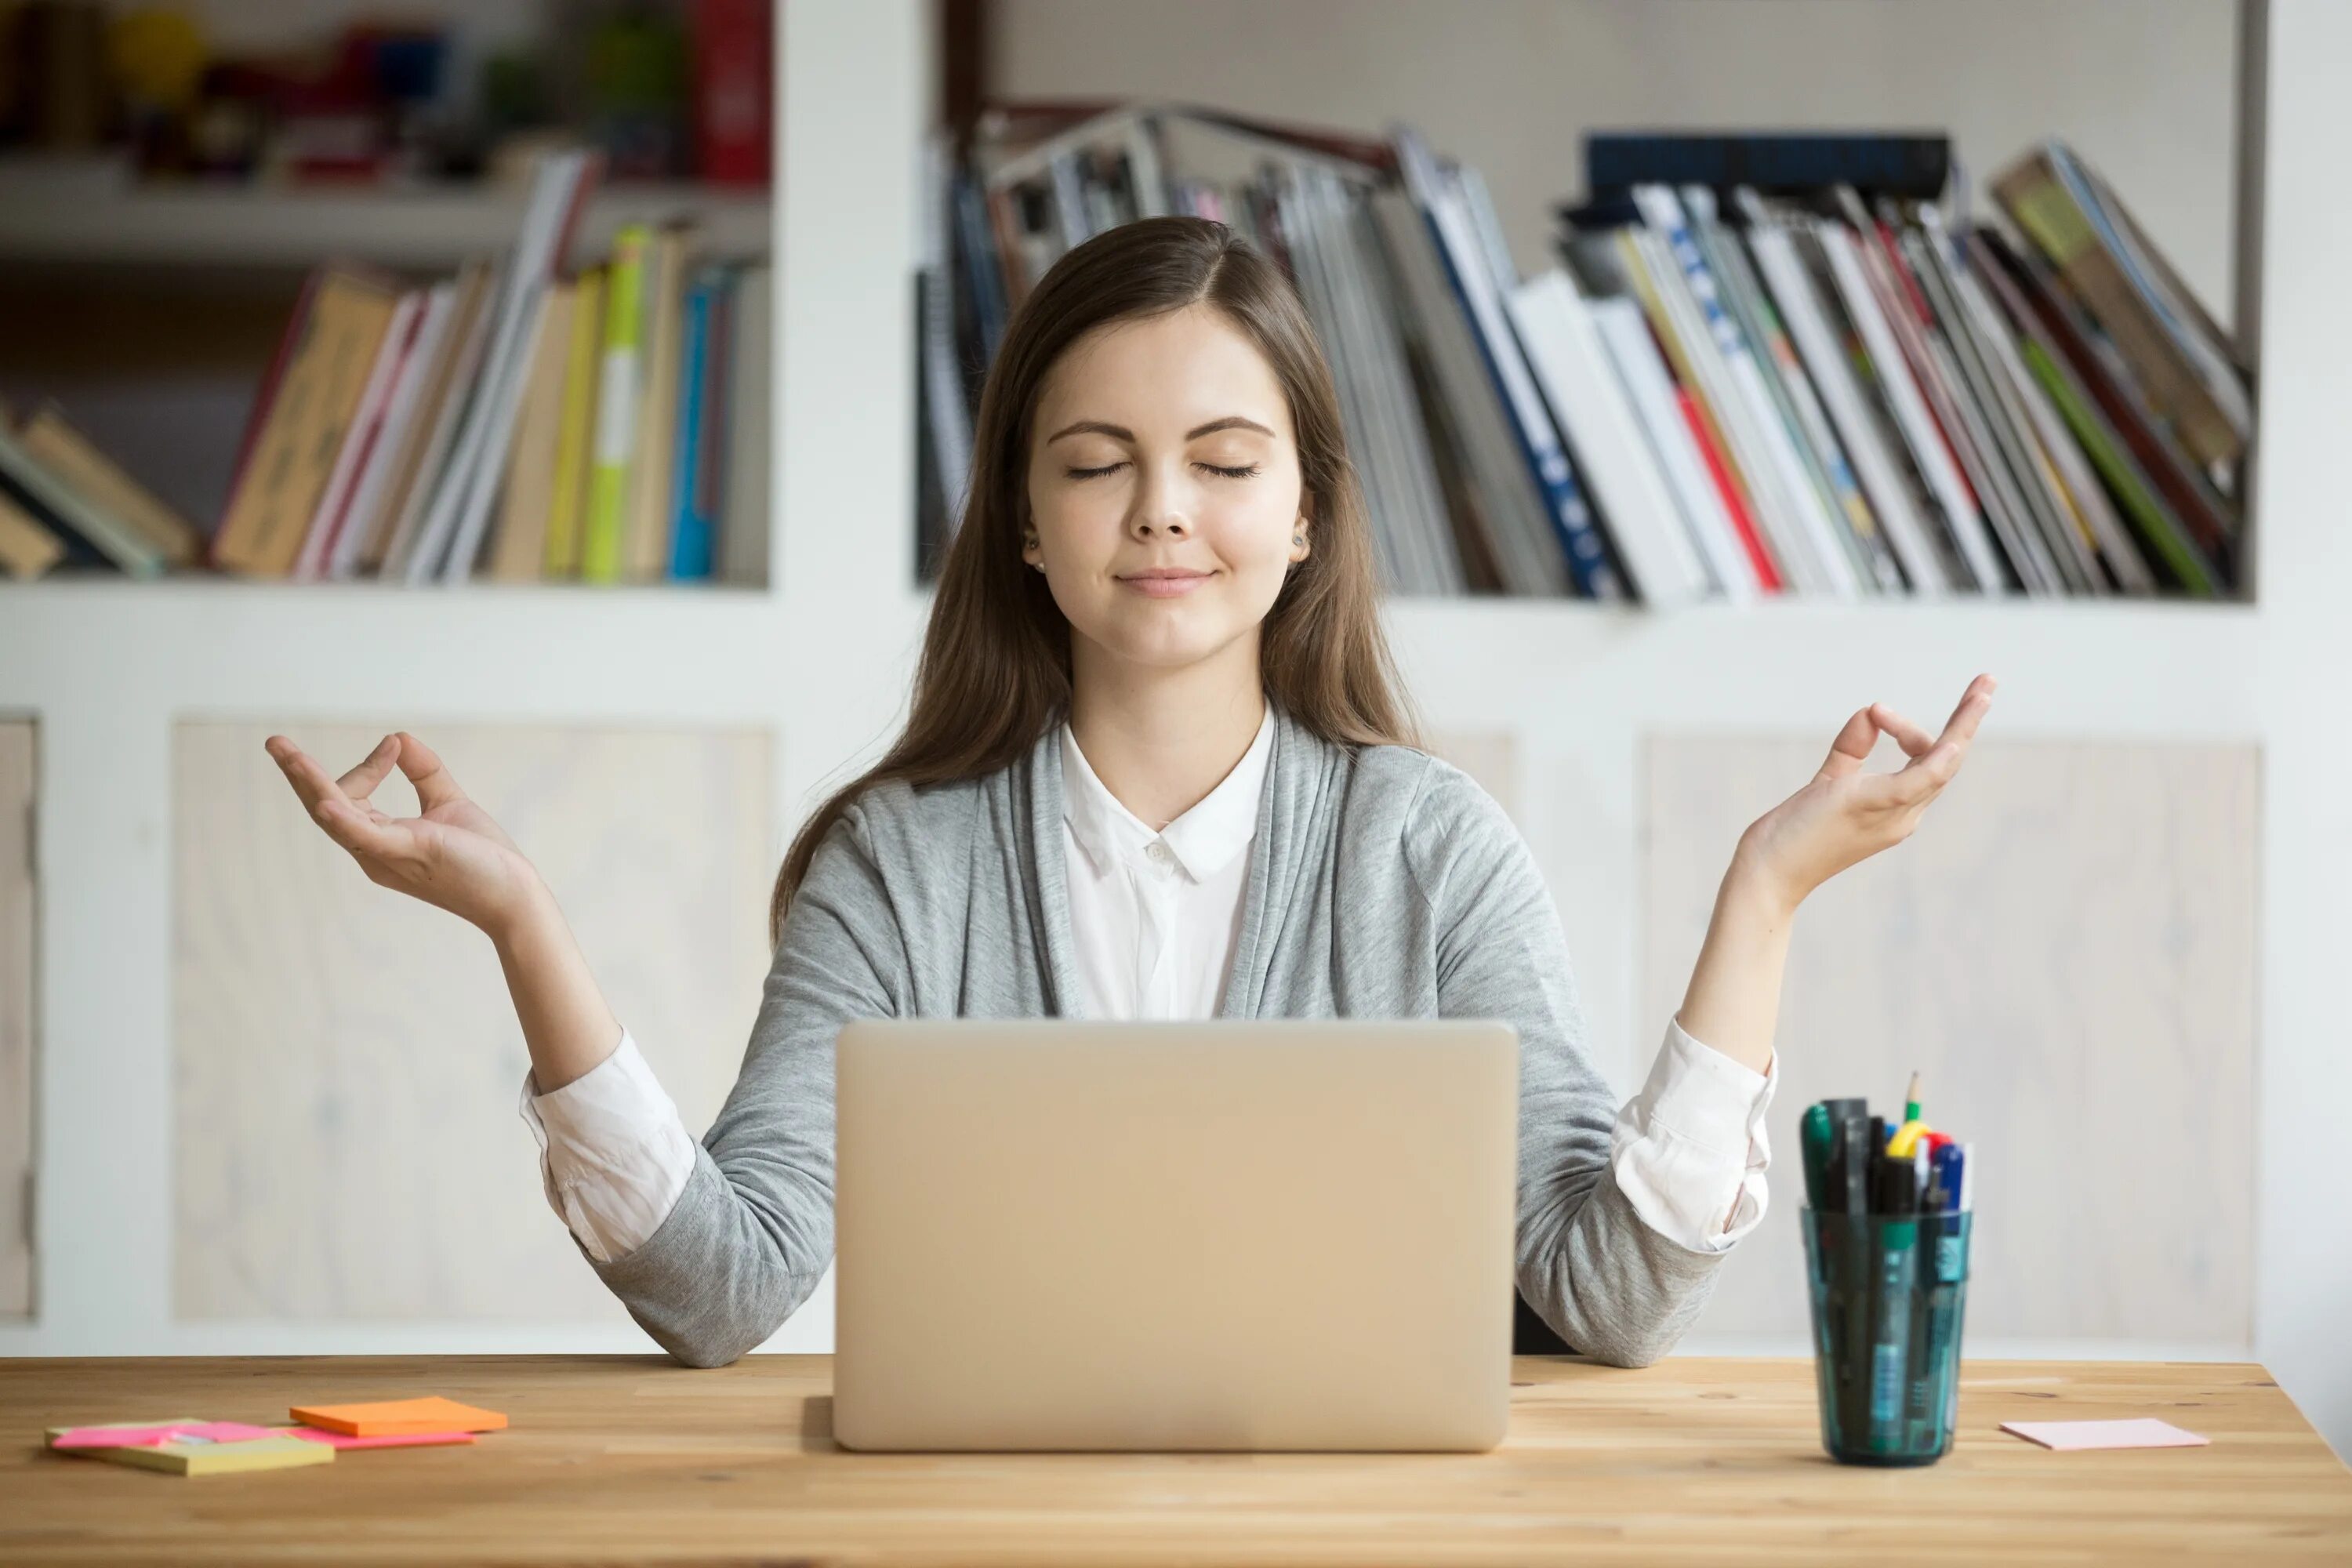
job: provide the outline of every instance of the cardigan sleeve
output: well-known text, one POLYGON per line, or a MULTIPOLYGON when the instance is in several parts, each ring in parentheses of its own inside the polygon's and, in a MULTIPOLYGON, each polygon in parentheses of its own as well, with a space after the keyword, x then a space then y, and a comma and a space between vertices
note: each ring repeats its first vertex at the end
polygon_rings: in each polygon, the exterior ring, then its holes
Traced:
POLYGON ((1612 1158, 1616 1098, 1591 1058, 1584 1016, 1556 908, 1525 841, 1501 808, 1466 773, 1433 758, 1414 804, 1406 842, 1416 881, 1433 910, 1439 1016, 1501 1019, 1517 1026, 1520 1047, 1516 1282, 1528 1305, 1572 1348, 1614 1365, 1644 1366, 1667 1352, 1704 1307, 1726 1252, 1686 1248, 1643 1220, 1617 1180, 1612 1158))
POLYGON ((809 1297, 834 1255, 835 1037, 847 1021, 900 1016, 907 969, 902 934, 865 833, 863 811, 855 803, 822 840, 782 929, 738 1079, 718 1117, 694 1151, 694 1167, 664 1222, 640 1247, 615 1260, 589 1262, 642 1327, 677 1360, 693 1366, 725 1365, 762 1342, 809 1297))

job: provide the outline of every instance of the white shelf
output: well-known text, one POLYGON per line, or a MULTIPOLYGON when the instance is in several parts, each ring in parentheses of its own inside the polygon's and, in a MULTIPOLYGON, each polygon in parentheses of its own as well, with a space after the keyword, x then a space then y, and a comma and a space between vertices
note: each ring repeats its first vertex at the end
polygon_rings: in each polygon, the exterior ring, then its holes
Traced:
MULTIPOLYGON (((520 224, 525 194, 520 187, 357 190, 139 185, 98 179, 61 179, 20 164, 0 163, 0 259, 29 262, 306 267, 339 255, 394 266, 443 267, 512 244, 520 224)), ((622 222, 688 217, 699 224, 711 253, 725 256, 766 253, 772 245, 771 203, 765 193, 739 193, 685 184, 616 184, 601 189, 583 216, 573 247, 589 255, 602 251, 622 222)))
POLYGON ((156 584, 106 580, 0 586, 0 709, 64 711, 130 694, 159 712, 277 714, 401 711, 419 717, 564 720, 618 722, 771 721, 788 700, 779 690, 783 622, 775 595, 726 587, 469 584, 466 587, 411 589, 376 584, 295 585, 194 578, 156 584))
MULTIPOLYGON (((1433 725, 1519 729, 1542 744, 1547 730, 1605 721, 1646 728, 1817 730, 1870 700, 1892 701, 1925 723, 1981 668, 2001 678, 2003 731, 2207 736, 2254 734, 2260 623, 2252 606, 2119 602, 1718 605, 1661 613, 1560 600, 1392 600, 1384 616, 1411 690, 1433 725)), ((161 696, 168 710, 350 711, 377 706, 458 717, 684 719, 772 716, 794 706, 786 674, 824 651, 795 637, 781 594, 725 586, 490 584, 410 589, 376 584, 285 584, 192 576, 154 584, 100 578, 0 585, 0 708, 52 707, 116 679, 161 696)), ((930 605, 926 592, 875 603, 870 645, 910 657, 930 605)))

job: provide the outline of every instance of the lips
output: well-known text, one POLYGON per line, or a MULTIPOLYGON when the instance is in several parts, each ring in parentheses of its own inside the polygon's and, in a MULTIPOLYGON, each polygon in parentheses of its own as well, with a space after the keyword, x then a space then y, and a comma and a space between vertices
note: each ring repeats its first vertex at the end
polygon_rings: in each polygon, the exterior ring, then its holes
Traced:
POLYGON ((1174 597, 1187 594, 1209 579, 1212 574, 1172 568, 1154 568, 1120 577, 1118 581, 1136 591, 1151 597, 1174 597))

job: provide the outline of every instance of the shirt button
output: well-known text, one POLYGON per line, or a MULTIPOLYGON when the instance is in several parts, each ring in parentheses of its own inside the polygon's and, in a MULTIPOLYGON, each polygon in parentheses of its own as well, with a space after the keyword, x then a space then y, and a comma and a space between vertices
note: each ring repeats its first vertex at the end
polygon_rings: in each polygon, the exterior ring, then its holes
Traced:
POLYGON ((1165 871, 1174 864, 1173 853, 1163 841, 1154 840, 1147 847, 1146 853, 1154 865, 1165 871))

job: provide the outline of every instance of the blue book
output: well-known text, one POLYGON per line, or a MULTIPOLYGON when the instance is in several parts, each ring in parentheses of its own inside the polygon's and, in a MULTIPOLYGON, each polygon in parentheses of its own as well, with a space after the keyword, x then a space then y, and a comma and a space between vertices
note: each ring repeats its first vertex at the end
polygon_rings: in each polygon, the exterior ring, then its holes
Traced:
POLYGON ((674 580, 703 580, 712 576, 713 521, 708 487, 701 481, 710 455, 703 449, 710 431, 705 395, 709 363, 713 352, 711 325, 720 277, 708 268, 695 278, 686 297, 686 318, 678 387, 678 425, 673 458, 673 525, 669 577, 674 580))

